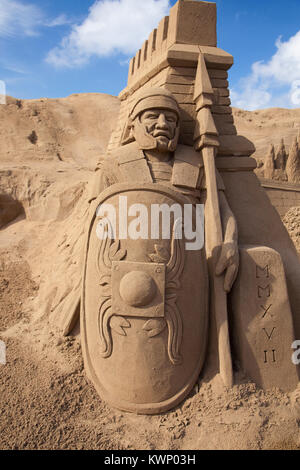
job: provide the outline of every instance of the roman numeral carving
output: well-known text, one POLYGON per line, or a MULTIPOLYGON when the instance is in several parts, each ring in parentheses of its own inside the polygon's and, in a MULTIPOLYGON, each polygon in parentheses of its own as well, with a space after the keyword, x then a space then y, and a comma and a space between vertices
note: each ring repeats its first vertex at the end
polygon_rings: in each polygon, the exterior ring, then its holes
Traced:
POLYGON ((258 296, 259 298, 266 297, 270 297, 271 293, 270 285, 268 285, 265 287, 258 286, 258 296))
MULTIPOLYGON (((267 314, 272 306, 272 304, 270 304, 267 308, 262 305, 260 306, 263 310, 264 312, 262 318, 263 319, 267 314)), ((270 312, 270 316, 272 317, 272 315, 270 312)))
POLYGON ((263 268, 259 267, 261 266, 256 265, 256 278, 269 278, 269 266, 267 265, 263 268))
MULTIPOLYGON (((265 364, 268 363, 268 352, 269 352, 268 350, 264 350, 264 362, 265 364)), ((276 361, 276 350, 274 349, 272 349, 272 362, 275 363, 276 361)))
POLYGON ((274 330, 277 328, 275 327, 274 326, 272 330, 269 334, 266 328, 263 328, 263 330, 267 336, 269 341, 270 339, 271 341, 272 334, 273 336, 274 330))

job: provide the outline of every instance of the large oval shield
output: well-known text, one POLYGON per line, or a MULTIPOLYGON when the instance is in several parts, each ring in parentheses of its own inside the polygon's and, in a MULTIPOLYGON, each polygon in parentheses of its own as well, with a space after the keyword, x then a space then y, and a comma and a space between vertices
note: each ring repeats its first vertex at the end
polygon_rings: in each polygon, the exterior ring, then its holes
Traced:
POLYGON ((82 342, 86 372, 102 398, 113 406, 126 411, 149 414, 163 412, 177 405, 187 395, 194 385, 202 368, 206 349, 208 322, 208 279, 204 246, 191 243, 189 230, 202 230, 197 224, 196 206, 185 196, 173 189, 159 184, 138 185, 116 184, 101 193, 96 202, 97 211, 90 221, 84 270, 81 320, 82 342))

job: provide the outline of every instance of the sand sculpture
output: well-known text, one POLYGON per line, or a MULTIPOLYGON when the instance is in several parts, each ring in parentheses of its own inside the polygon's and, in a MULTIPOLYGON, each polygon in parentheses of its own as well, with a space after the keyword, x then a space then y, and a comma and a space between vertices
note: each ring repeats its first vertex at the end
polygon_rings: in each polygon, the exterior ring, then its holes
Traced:
POLYGON ((273 143, 271 143, 265 159, 261 167, 263 171, 259 170, 258 175, 264 177, 265 179, 287 181, 294 184, 299 184, 300 180, 300 162, 299 139, 299 135, 294 137, 288 155, 286 151, 284 141, 282 138, 276 153, 273 143))
POLYGON ((286 152, 284 141, 284 139, 281 139, 279 147, 276 154, 275 161, 275 168, 281 170, 285 170, 288 156, 286 152))
MULTIPOLYGON (((102 395, 107 395, 109 400, 124 409, 143 412, 164 411, 179 402, 190 390, 201 371, 205 356, 208 331, 208 287, 207 266, 204 247, 188 251, 182 238, 176 240, 176 230, 189 221, 174 215, 171 239, 162 238, 138 240, 120 239, 120 234, 113 239, 100 241, 96 237, 97 219, 95 213, 91 221, 85 272, 82 326, 87 367, 102 395), (88 287, 98 282, 99 275, 102 292, 88 287), (122 390, 116 386, 116 374, 123 383, 122 390), (100 337, 101 349, 95 354, 100 337), (132 380, 125 381, 123 374, 127 374, 132 380)), ((121 197, 126 197, 128 206, 138 201, 148 208, 166 204, 169 208, 176 204, 183 207, 201 202, 201 193, 208 190, 209 184, 207 173, 204 181, 204 164, 201 155, 189 146, 177 145, 180 129, 180 109, 173 95, 162 88, 149 87, 139 95, 129 114, 129 124, 134 142, 117 149, 110 156, 97 173, 91 199, 95 198, 94 207, 108 202, 117 208, 121 197)), ((223 221, 224 243, 213 268, 220 274, 226 272, 225 277, 215 288, 222 314, 226 315, 226 291, 230 290, 237 273, 238 265, 238 252, 236 223, 228 205, 221 180, 218 184, 221 213, 217 220, 223 221)), ((224 357, 223 372, 225 381, 232 385, 232 375, 229 347, 228 328, 220 333, 224 357)), ((218 210, 216 174, 213 169, 216 208, 212 205, 211 210, 218 210)), ((156 228, 156 223, 150 218, 144 222, 149 226, 156 228)), ((119 207, 118 220, 125 217, 119 207)), ((194 216, 191 211, 185 218, 194 216)), ((219 246, 211 246, 211 251, 219 246)))
MULTIPOLYGON (((86 372, 102 398, 122 410, 151 414, 168 410, 184 399, 196 382, 200 372, 206 377, 220 373, 226 387, 234 384, 233 362, 239 364, 249 378, 264 388, 279 387, 287 391, 295 389, 299 381, 297 368, 291 359, 293 341, 300 335, 300 263, 292 241, 254 173, 256 162, 251 157, 255 149, 252 143, 236 133, 230 106, 227 71, 233 64, 233 57, 216 46, 216 5, 212 3, 179 0, 131 61, 127 88, 120 93, 121 107, 119 121, 111 137, 107 157, 99 164, 90 193, 90 219, 88 224, 81 304, 81 335, 86 372), (193 204, 189 216, 173 217, 169 239, 164 237, 131 239, 120 232, 130 221, 119 202, 126 199, 128 206, 138 203, 147 208, 161 204, 183 208, 185 204, 193 204), (186 248, 186 240, 177 236, 187 220, 196 220, 196 204, 205 203, 205 246, 192 251, 186 248), (107 203, 114 207, 117 221, 124 220, 115 231, 111 217, 100 228, 113 236, 99 237, 99 223, 105 215, 99 209, 107 203)), ((74 323, 73 318, 66 323, 70 330, 74 323)))
POLYGON ((289 183, 290 182, 299 184, 300 182, 300 156, 299 143, 297 137, 295 137, 292 146, 290 150, 289 157, 287 161, 286 167, 286 171, 289 183))

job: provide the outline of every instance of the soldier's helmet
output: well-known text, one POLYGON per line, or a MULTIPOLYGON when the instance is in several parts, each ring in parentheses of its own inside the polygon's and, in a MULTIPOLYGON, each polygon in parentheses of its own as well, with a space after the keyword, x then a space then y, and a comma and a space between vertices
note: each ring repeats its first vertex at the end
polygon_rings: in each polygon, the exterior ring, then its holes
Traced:
POLYGON ((151 87, 139 94, 130 111, 128 126, 134 128, 132 132, 134 137, 141 149, 145 150, 148 149, 155 149, 157 146, 157 142, 155 138, 147 133, 145 128, 140 121, 139 117, 144 112, 151 109, 159 109, 173 111, 178 116, 178 121, 176 131, 174 137, 170 141, 168 147, 168 151, 174 151, 176 148, 179 136, 180 126, 180 108, 173 94, 163 88, 151 87))
POLYGON ((142 92, 137 98, 131 109, 129 116, 133 120, 143 112, 152 109, 165 109, 170 110, 176 113, 179 120, 180 114, 179 106, 175 98, 172 93, 165 89, 156 87, 151 87, 142 92))

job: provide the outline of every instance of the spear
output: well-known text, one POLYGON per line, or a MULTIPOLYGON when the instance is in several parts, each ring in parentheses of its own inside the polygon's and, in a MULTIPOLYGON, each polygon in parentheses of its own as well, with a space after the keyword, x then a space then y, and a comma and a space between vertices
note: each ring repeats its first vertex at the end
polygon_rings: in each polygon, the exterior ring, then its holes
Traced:
POLYGON ((233 376, 229 334, 227 304, 227 295, 224 288, 224 275, 220 276, 216 276, 216 267, 218 259, 223 242, 223 234, 219 202, 216 174, 215 158, 217 149, 219 145, 218 134, 214 121, 211 110, 214 100, 214 94, 203 54, 200 51, 194 89, 194 100, 196 104, 196 110, 197 116, 194 140, 195 149, 202 152, 204 166, 206 179, 206 189, 207 193, 206 206, 206 218, 209 228, 206 234, 206 249, 211 282, 212 296, 211 306, 216 319, 219 359, 219 369, 224 385, 231 388, 233 384, 233 376))

